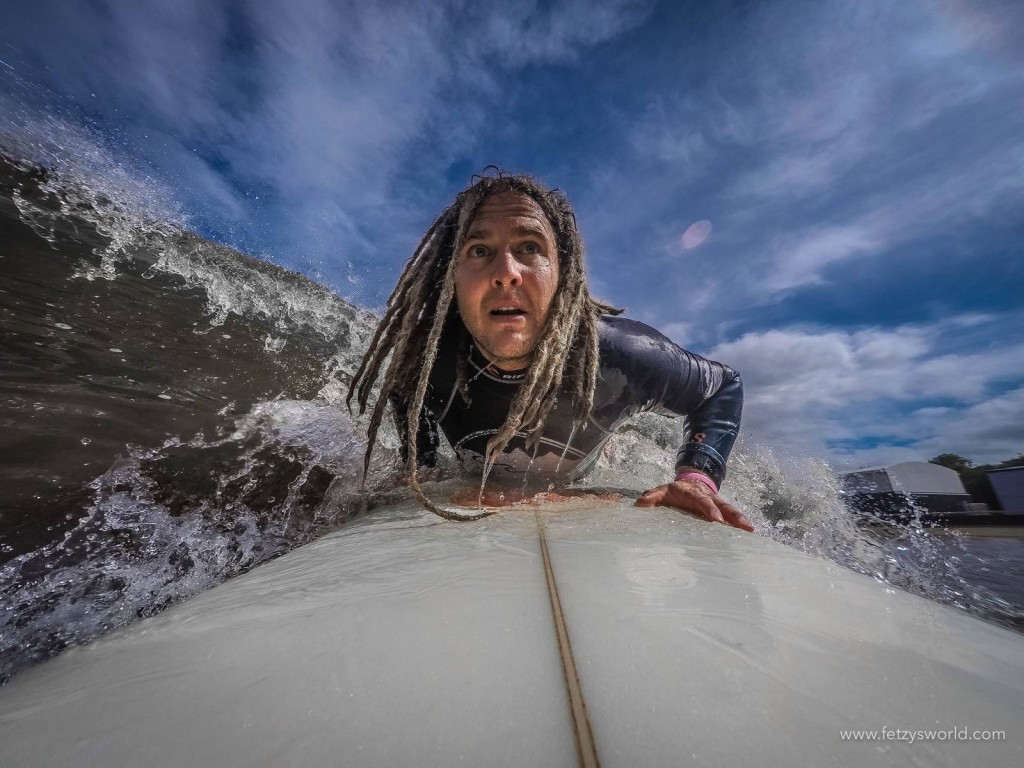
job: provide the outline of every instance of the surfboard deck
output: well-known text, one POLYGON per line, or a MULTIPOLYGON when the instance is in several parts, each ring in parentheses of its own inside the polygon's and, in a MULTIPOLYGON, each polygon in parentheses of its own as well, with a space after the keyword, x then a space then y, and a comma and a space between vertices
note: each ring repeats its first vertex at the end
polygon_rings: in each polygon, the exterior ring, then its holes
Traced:
POLYGON ((637 509, 629 503, 585 500, 507 510, 477 523, 447 523, 408 504, 378 510, 344 528, 164 612, 26 671, 0 690, 0 764, 13 766, 386 765, 634 766, 694 764, 760 767, 790 761, 836 765, 1006 763, 1024 756, 1019 729, 1024 702, 1024 639, 1011 632, 875 582, 771 541, 664 509, 637 509), (895 729, 1004 730, 1004 741, 843 741, 841 731, 895 729))

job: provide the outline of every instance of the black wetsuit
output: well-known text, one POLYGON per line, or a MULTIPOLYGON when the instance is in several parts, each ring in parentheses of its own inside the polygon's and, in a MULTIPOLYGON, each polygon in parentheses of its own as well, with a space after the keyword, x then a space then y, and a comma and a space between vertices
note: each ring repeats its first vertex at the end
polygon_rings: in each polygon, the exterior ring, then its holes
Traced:
MULTIPOLYGON (((738 374, 728 367, 689 353, 651 327, 627 318, 606 315, 600 318, 600 371, 590 418, 586 428, 572 431, 572 415, 567 396, 559 400, 547 419, 537 452, 527 450, 522 432, 510 442, 491 474, 496 478, 522 478, 524 473, 537 480, 577 478, 590 469, 616 428, 637 413, 654 412, 688 418, 687 440, 677 452, 676 467, 691 466, 703 471, 720 486, 726 471, 726 461, 738 433, 742 406, 742 383, 738 374)), ((505 420, 510 404, 526 371, 505 372, 493 366, 471 345, 468 370, 469 406, 456 390, 457 334, 446 334, 449 338, 441 343, 431 375, 417 440, 417 455, 420 466, 435 465, 439 425, 466 470, 481 473, 486 444, 505 420)), ((405 410, 396 402, 396 419, 400 435, 405 435, 405 410)))

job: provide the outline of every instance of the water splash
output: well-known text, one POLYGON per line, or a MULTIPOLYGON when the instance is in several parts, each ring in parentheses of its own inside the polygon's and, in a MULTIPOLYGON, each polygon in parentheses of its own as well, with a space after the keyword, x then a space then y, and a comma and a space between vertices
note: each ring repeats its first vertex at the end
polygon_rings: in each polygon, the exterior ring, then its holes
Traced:
MULTIPOLYGON (((924 523, 924 510, 909 505, 902 522, 894 522, 888 514, 865 518, 852 512, 844 503, 837 475, 824 460, 806 457, 780 457, 770 449, 747 442, 741 436, 730 459, 729 476, 721 495, 741 508, 761 534, 816 557, 827 559, 888 585, 949 605, 1015 629, 1024 628, 1024 610, 985 586, 965 578, 961 567, 965 560, 977 560, 968 547, 968 539, 954 530, 932 528, 924 523)), ((623 487, 641 491, 666 482, 666 467, 671 467, 684 434, 684 422, 653 415, 643 415, 614 436, 592 476, 583 483, 590 487, 623 487)))
POLYGON ((67 645, 80 643, 197 593, 335 528, 373 502, 374 494, 394 487, 395 450, 384 447, 367 481, 368 495, 359 492, 364 428, 349 417, 347 411, 326 403, 286 401, 261 404, 237 422, 231 434, 217 441, 170 439, 156 449, 130 448, 128 455, 91 483, 92 498, 83 515, 62 538, 0 566, 0 638, 0 679, 29 663, 46 658, 67 645))

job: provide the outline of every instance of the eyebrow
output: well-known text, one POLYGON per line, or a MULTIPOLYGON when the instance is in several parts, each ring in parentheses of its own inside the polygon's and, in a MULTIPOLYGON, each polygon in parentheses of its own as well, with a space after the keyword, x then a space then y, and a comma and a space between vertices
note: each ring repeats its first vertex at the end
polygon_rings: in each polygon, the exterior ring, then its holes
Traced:
MULTIPOLYGON (((516 225, 513 230, 514 235, 521 237, 535 237, 545 241, 547 234, 539 227, 534 226, 516 225)), ((489 239, 494 235, 491 230, 484 228, 477 228, 469 231, 466 237, 466 242, 474 240, 485 240, 489 239)))

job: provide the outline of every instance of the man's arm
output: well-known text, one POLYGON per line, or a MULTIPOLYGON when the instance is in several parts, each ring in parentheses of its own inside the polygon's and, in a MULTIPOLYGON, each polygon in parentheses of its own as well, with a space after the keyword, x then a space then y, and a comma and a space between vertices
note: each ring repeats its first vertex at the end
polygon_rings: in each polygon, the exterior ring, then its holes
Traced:
POLYGON ((637 501, 637 506, 671 506, 694 513, 709 521, 722 523, 753 532, 754 527, 740 510, 720 497, 718 491, 726 473, 726 462, 738 433, 743 400, 742 382, 738 373, 726 366, 681 350, 701 370, 708 397, 689 416, 689 438, 677 451, 675 480, 648 490, 637 501))
POLYGON ((678 449, 675 465, 677 475, 687 468, 698 471, 710 478, 720 488, 726 476, 726 463, 738 434, 742 412, 743 396, 742 380, 737 372, 725 365, 701 357, 676 347, 684 359, 680 364, 696 371, 686 378, 696 384, 697 392, 689 391, 667 391, 660 410, 688 417, 687 441, 678 449))
POLYGON ((640 506, 666 505, 680 508, 710 520, 749 530, 754 528, 738 509, 717 495, 725 476, 727 460, 739 431, 743 398, 742 382, 738 373, 729 367, 686 351, 649 326, 623 318, 616 318, 609 323, 614 341, 609 346, 609 365, 622 369, 629 383, 632 398, 648 410, 687 418, 687 439, 678 451, 675 464, 676 480, 646 491, 637 502, 640 506))

